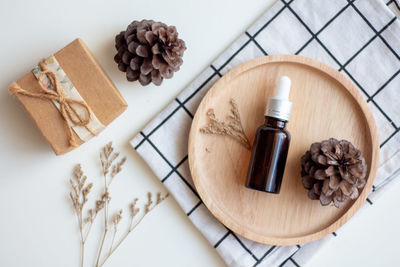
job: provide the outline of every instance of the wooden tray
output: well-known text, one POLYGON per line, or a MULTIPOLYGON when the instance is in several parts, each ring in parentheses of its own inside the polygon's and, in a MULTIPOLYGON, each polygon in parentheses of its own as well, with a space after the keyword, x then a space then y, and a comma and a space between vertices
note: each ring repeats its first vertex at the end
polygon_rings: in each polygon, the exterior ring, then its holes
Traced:
POLYGON ((225 225, 233 231, 251 240, 274 245, 291 245, 303 243, 318 239, 334 231, 350 219, 365 201, 370 190, 377 170, 379 149, 378 136, 373 116, 365 100, 357 88, 343 75, 325 64, 309 58, 291 55, 275 55, 256 59, 240 65, 222 77, 209 91, 202 101, 193 120, 189 140, 189 164, 196 188, 208 209, 225 225), (285 172, 280 194, 276 195, 249 189, 244 186, 251 152, 230 137, 202 134, 198 130, 207 124, 206 112, 210 108, 214 108, 217 118, 225 118, 230 110, 229 102, 231 98, 236 99, 245 131, 252 144, 257 127, 264 122, 264 112, 267 100, 273 94, 278 78, 283 75, 290 76, 292 83, 290 98, 293 103, 291 118, 288 124, 288 129, 292 136, 285 172), (367 182, 358 199, 347 204, 341 210, 331 206, 321 206, 319 202, 308 199, 307 190, 302 187, 300 158, 313 142, 320 141, 331 137, 349 140, 362 151, 368 165, 367 182))

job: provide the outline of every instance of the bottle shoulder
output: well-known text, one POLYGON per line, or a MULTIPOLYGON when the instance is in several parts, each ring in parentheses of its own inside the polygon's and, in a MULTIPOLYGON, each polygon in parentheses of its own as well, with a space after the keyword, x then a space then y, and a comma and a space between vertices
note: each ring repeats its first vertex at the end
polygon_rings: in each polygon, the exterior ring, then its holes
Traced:
POLYGON ((273 127, 266 125, 262 125, 258 127, 257 131, 260 132, 270 131, 286 133, 288 135, 290 135, 289 131, 285 128, 281 128, 273 127))
POLYGON ((282 129, 283 128, 277 128, 264 125, 262 125, 257 129, 256 134, 259 135, 263 136, 264 135, 269 135, 273 134, 274 135, 282 137, 280 138, 285 138, 290 139, 291 137, 290 133, 289 132, 286 128, 282 129))

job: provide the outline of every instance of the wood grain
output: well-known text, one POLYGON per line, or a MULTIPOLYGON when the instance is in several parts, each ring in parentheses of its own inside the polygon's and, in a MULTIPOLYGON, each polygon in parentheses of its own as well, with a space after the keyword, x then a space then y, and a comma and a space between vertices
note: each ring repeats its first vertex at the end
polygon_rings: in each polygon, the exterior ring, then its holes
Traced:
POLYGON ((372 187, 378 164, 379 145, 377 131, 372 114, 365 100, 357 88, 346 77, 327 65, 309 58, 291 55, 273 55, 252 60, 239 66, 223 76, 209 91, 202 101, 193 120, 189 138, 189 165, 196 188, 208 209, 225 225, 233 231, 251 240, 274 245, 291 245, 303 243, 318 239, 334 231, 350 219, 364 202, 372 187), (244 186, 251 152, 230 137, 203 134, 198 131, 207 123, 206 113, 209 108, 214 108, 217 118, 223 118, 230 111, 229 100, 233 97, 237 102, 245 131, 252 144, 257 127, 264 122, 264 111, 268 98, 272 96, 278 79, 283 75, 289 76, 293 82, 290 98, 294 105, 288 127, 292 137, 280 195, 270 194, 249 189, 244 186), (322 207, 318 201, 308 200, 307 190, 302 187, 300 172, 300 158, 313 142, 324 140, 331 137, 349 140, 362 151, 368 165, 367 182, 358 199, 347 204, 341 209, 330 206, 322 207))

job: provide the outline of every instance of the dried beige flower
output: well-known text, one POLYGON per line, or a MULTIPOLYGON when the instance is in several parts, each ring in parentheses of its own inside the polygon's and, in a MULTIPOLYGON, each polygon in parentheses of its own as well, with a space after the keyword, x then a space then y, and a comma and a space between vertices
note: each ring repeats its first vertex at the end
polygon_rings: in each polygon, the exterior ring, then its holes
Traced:
POLYGON ((140 209, 141 208, 136 208, 136 205, 138 201, 138 198, 135 198, 133 202, 130 205, 131 218, 132 217, 134 217, 139 213, 140 209))
POLYGON ((122 209, 116 214, 115 215, 113 221, 114 224, 117 225, 118 225, 122 218, 123 209, 122 211, 122 209))
POLYGON ((235 100, 231 98, 230 103, 232 107, 231 112, 227 117, 227 121, 221 121, 216 118, 215 114, 213 109, 209 109, 206 114, 209 120, 209 124, 204 127, 200 128, 200 132, 206 134, 213 134, 230 136, 232 138, 236 140, 243 145, 248 149, 252 149, 250 143, 244 132, 237 104, 235 100))
POLYGON ((96 207, 95 209, 96 213, 97 213, 104 208, 105 202, 104 200, 97 200, 96 203, 96 207))
POLYGON ((88 215, 85 219, 84 221, 86 225, 87 222, 88 223, 92 223, 94 219, 95 213, 93 209, 89 209, 88 211, 88 215))
POLYGON ((111 199, 111 197, 109 193, 108 188, 106 188, 106 190, 102 195, 101 197, 104 202, 110 201, 111 199))
POLYGON ((112 142, 110 142, 101 150, 100 154, 100 158, 102 167, 103 174, 106 175, 107 175, 111 166, 113 162, 119 155, 119 152, 112 154, 114 150, 114 149, 112 146, 112 142))
POLYGON ((123 157, 117 164, 113 166, 111 174, 111 178, 114 178, 122 169, 123 164, 126 162, 126 157, 123 157))
POLYGON ((161 192, 158 192, 157 195, 156 201, 156 205, 160 203, 164 200, 169 196, 169 193, 168 193, 163 196, 162 197, 161 192))
POLYGON ((152 193, 150 192, 148 192, 147 197, 148 195, 148 200, 146 204, 145 205, 145 214, 147 214, 150 210, 150 208, 153 202, 152 197, 152 193))

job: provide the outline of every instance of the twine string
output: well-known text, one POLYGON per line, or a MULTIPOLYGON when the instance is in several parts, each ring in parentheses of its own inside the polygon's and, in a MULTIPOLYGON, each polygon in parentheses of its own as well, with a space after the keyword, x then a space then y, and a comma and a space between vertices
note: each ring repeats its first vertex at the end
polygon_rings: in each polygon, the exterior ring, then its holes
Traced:
POLYGON ((73 147, 77 147, 78 145, 70 122, 77 126, 82 126, 86 128, 92 135, 97 135, 88 125, 92 119, 92 115, 90 111, 89 106, 83 101, 78 100, 67 97, 65 93, 60 86, 59 82, 55 73, 47 68, 43 58, 39 63, 39 65, 42 70, 43 71, 39 74, 38 81, 41 91, 37 93, 28 91, 23 89, 15 82, 12 83, 9 90, 11 94, 19 94, 23 95, 37 98, 42 99, 53 100, 59 103, 60 107, 60 112, 63 118, 66 123, 69 137, 69 144, 73 147), (41 81, 41 79, 45 74, 49 80, 51 85, 55 90, 51 90, 46 88, 41 81), (81 116, 74 106, 75 105, 84 108, 86 115, 86 119, 81 116))

